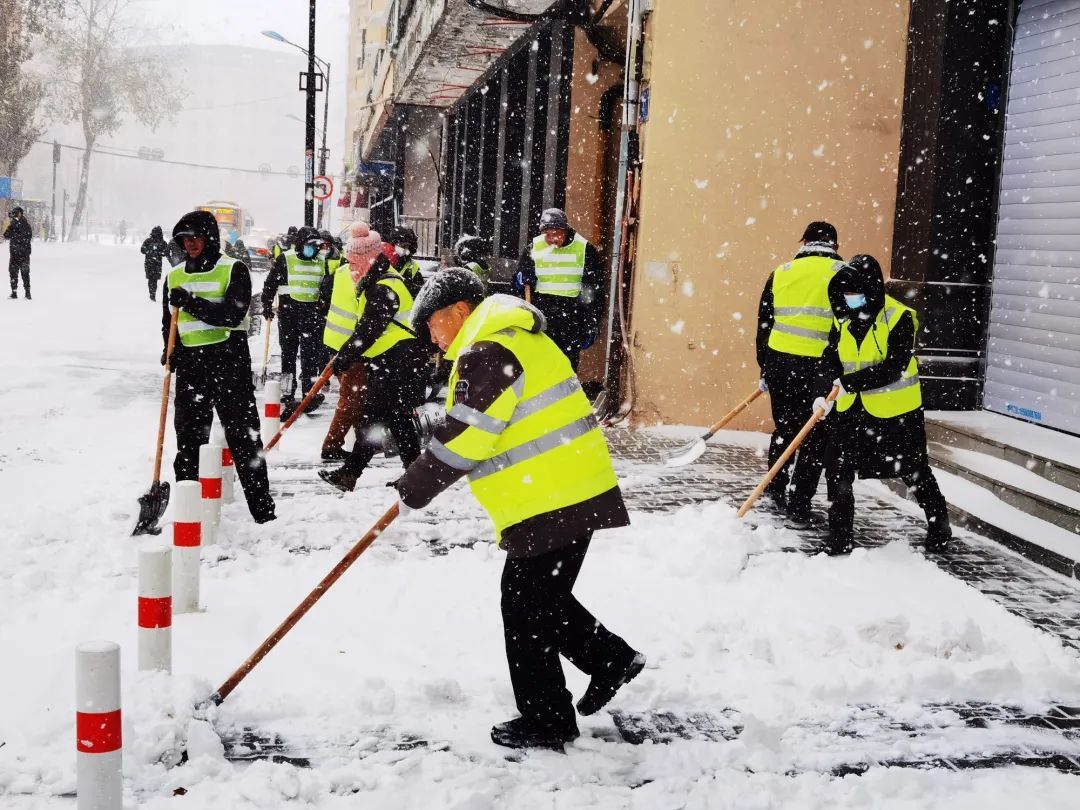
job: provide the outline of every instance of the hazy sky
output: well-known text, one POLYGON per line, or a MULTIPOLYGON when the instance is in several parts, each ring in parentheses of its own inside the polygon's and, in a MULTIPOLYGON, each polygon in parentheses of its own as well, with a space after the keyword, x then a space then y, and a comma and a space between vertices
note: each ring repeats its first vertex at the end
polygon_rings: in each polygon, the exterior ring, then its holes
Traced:
MULTIPOLYGON (((163 28, 160 38, 164 42, 181 40, 203 44, 232 44, 240 46, 292 50, 287 46, 260 35, 261 30, 273 30, 306 48, 308 4, 302 0, 135 0, 134 5, 145 19, 163 28)), ((347 53, 348 0, 317 0, 317 55, 333 64, 344 65, 347 53)), ((302 55, 296 51, 298 62, 304 61, 302 55)))

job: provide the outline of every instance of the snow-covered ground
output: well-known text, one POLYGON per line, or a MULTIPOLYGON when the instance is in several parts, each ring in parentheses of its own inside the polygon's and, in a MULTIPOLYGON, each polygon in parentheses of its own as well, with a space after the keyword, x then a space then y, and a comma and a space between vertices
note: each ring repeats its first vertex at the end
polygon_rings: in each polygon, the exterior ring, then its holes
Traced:
MULTIPOLYGON (((619 740, 608 713, 581 720, 582 737, 562 754, 541 752, 514 759, 488 741, 488 727, 515 714, 502 646, 498 584, 502 560, 482 512, 462 486, 441 497, 425 515, 389 530, 217 711, 213 727, 227 732, 245 726, 282 736, 311 754, 314 766, 227 762, 211 725, 191 722, 192 706, 229 675, 389 505, 398 464, 382 461, 348 497, 315 486, 315 460, 326 417, 301 421, 272 456, 270 477, 278 499, 278 522, 257 528, 240 500, 226 507, 220 544, 203 550, 202 613, 175 617, 173 677, 136 672, 136 551, 141 541, 129 537, 138 497, 149 485, 160 385, 160 307, 147 302, 138 247, 34 245, 33 301, 0 301, 0 617, 0 808, 74 807, 74 647, 82 641, 109 638, 122 644, 126 799, 129 807, 511 808, 959 808, 1075 807, 1076 779, 1051 770, 1014 768, 963 772, 873 768, 863 776, 830 777, 836 764, 968 751, 971 730, 946 725, 919 736, 836 734, 870 705, 917 726, 931 718, 925 704, 967 700, 1017 704, 1036 710, 1052 702, 1080 704, 1080 664, 1061 644, 935 567, 902 541, 840 560, 785 552, 786 530, 765 526, 753 531, 722 502, 669 514, 635 514, 633 527, 596 536, 576 593, 604 622, 649 656, 649 667, 612 702, 611 709, 736 715, 744 731, 737 739, 634 746, 619 740), (162 765, 186 738, 193 759, 181 768, 162 765), (427 745, 395 751, 385 740, 421 738, 427 745)), ((1035 730, 1010 726, 993 739, 1004 748, 1034 741, 1035 730)), ((627 487, 648 486, 649 470, 621 463, 627 487)), ((570 689, 580 696, 585 679, 567 664, 570 689)))

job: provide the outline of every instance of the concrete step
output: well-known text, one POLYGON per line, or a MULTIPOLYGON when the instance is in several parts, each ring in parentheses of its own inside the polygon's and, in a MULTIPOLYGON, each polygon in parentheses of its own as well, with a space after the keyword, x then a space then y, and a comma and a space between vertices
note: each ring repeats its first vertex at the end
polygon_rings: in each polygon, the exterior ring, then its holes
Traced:
POLYGON ((1061 574, 1080 577, 1080 438, 1005 416, 985 412, 927 413, 928 448, 932 465, 938 472, 943 491, 958 522, 987 534, 1013 550, 1061 574))

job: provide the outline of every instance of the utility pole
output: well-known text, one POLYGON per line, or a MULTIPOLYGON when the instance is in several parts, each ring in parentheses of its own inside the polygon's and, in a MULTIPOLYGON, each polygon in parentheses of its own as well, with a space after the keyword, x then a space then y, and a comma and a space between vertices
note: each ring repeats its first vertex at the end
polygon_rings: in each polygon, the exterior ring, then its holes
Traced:
MULTIPOLYGON (((320 176, 326 176, 328 155, 327 142, 328 108, 330 85, 330 63, 326 62, 324 66, 324 70, 325 74, 323 88, 324 92, 324 125, 322 129, 322 145, 319 156, 319 172, 320 176)), ((322 229, 323 225, 324 201, 320 199, 318 207, 317 227, 322 229)), ((329 220, 326 225, 329 226, 329 220)))
POLYGON ((61 148, 58 142, 54 140, 53 149, 52 182, 51 215, 47 237, 51 240, 56 242, 56 192, 57 166, 60 161, 61 148))
POLYGON ((306 78, 305 154, 305 195, 304 218, 305 225, 312 226, 314 222, 314 189, 316 106, 316 73, 315 50, 316 26, 316 0, 309 0, 309 42, 307 51, 308 59, 308 67, 306 78))

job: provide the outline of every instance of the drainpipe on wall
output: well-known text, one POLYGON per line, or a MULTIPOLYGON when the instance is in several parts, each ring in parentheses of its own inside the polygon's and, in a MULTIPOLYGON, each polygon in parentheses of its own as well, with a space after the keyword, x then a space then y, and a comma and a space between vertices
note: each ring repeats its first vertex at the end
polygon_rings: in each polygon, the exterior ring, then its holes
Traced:
POLYGON ((605 358, 605 374, 604 389, 595 406, 599 418, 609 420, 624 418, 633 408, 633 359, 628 334, 625 300, 629 279, 629 193, 639 168, 638 151, 638 121, 639 87, 642 65, 643 21, 648 0, 628 0, 628 22, 624 69, 623 112, 620 139, 618 174, 607 315, 608 343, 605 358), (624 359, 629 364, 626 391, 622 397, 620 381, 624 359))

